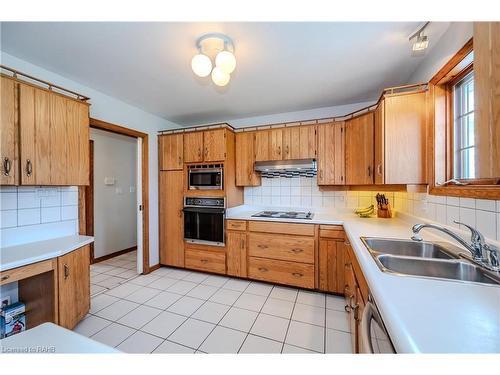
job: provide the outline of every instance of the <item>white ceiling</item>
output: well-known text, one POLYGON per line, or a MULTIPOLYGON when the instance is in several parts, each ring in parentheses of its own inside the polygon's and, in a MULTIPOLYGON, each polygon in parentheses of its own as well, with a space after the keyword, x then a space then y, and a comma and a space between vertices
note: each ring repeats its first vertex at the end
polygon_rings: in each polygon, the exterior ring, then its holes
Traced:
MULTIPOLYGON (((1 46, 3 51, 40 66, 181 125, 190 125, 359 102, 375 99, 384 87, 405 84, 423 58, 411 56, 408 35, 417 28, 419 22, 349 23, 112 23, 17 23, 2 23, 1 46), (195 40, 206 32, 223 32, 232 38, 236 47, 237 67, 228 86, 221 89, 212 84, 209 78, 199 79, 191 72, 190 59, 196 53, 195 40)), ((431 49, 448 27, 449 23, 431 23, 428 29, 431 49)))

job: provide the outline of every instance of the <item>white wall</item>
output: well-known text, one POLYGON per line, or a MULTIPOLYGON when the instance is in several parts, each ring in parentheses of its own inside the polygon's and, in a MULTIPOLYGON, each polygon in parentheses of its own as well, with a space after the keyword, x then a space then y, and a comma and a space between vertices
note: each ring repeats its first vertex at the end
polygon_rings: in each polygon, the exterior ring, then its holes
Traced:
MULTIPOLYGON (((148 134, 149 142, 149 217, 150 230, 149 232, 150 266, 159 263, 158 240, 158 164, 157 131, 177 127, 177 125, 164 119, 146 112, 74 81, 61 76, 55 73, 0 51, 1 63, 5 65, 42 79, 47 80, 59 85, 90 97, 91 101, 90 113, 91 117, 128 127, 148 134)), ((112 69, 112 63, 104 62, 106 64, 112 69)))
POLYGON ((327 118, 346 115, 360 109, 374 104, 377 98, 374 101, 327 107, 325 107, 308 110, 281 113, 252 117, 250 117, 226 121, 232 126, 236 128, 248 127, 269 124, 274 124, 286 122, 290 122, 305 121, 313 119, 327 118))
POLYGON ((95 238, 94 249, 94 256, 98 258, 115 252, 137 246, 137 195, 136 191, 137 171, 137 139, 96 129, 91 129, 90 137, 94 142, 94 234, 95 238), (105 185, 105 177, 114 179, 114 185, 105 185))
POLYGON ((429 53, 419 65, 415 71, 411 76, 409 80, 410 83, 427 82, 451 59, 451 57, 457 53, 473 35, 473 22, 453 22, 438 42, 429 52, 429 53))

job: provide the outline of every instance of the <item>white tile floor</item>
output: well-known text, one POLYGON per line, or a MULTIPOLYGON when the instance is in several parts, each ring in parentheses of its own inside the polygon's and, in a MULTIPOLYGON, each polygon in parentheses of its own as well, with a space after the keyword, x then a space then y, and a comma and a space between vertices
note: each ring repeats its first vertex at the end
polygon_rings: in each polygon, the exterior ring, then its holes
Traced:
POLYGON ((139 276, 136 269, 137 253, 138 252, 134 251, 91 265, 90 273, 91 277, 91 295, 93 296, 106 291, 110 290, 132 278, 139 276))
POLYGON ((120 276, 132 269, 134 252, 92 266, 91 283, 95 286, 89 315, 76 327, 75 331, 126 352, 137 353, 351 353, 351 345, 348 318, 344 310, 343 298, 309 291, 185 270, 163 267, 148 275, 126 278, 120 276), (122 268, 124 272, 115 271, 114 268, 122 268), (104 288, 97 293, 96 286, 104 288), (105 276, 118 277, 119 281, 105 276))

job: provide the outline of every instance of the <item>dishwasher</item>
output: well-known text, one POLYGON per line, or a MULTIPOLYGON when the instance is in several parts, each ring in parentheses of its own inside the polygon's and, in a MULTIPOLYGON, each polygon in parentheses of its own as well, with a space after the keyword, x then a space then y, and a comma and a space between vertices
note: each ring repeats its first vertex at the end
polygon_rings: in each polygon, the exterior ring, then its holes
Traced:
POLYGON ((360 352, 368 354, 394 354, 396 353, 376 305, 372 297, 370 296, 364 309, 361 321, 361 333, 360 352))

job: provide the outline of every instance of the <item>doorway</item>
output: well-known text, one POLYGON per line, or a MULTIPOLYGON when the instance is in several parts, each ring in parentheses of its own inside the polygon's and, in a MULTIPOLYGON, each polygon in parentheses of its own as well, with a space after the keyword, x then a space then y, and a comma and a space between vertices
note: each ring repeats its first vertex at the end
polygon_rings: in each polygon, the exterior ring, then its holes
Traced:
MULTIPOLYGON (((106 133, 129 141, 133 139, 136 152, 134 160, 124 160, 125 168, 136 169, 134 183, 118 185, 113 178, 113 173, 109 176, 99 176, 99 189, 103 184, 113 193, 119 195, 135 196, 132 209, 127 216, 127 228, 134 228, 136 236, 136 246, 120 249, 115 249, 109 254, 103 254, 95 249, 91 249, 91 263, 97 263, 103 261, 109 262, 110 258, 129 261, 134 260, 136 265, 136 272, 140 274, 146 274, 150 272, 149 261, 148 178, 148 134, 96 119, 90 118, 90 129, 96 129, 95 133, 106 133), (136 250, 137 255, 133 256, 136 250)), ((95 220, 96 184, 94 180, 95 162, 94 156, 96 144, 90 141, 90 186, 82 188, 80 196, 80 211, 85 213, 80 215, 80 233, 97 236, 103 224, 95 220)), ((104 225, 113 226, 105 221, 104 225)), ((133 239, 128 238, 130 244, 133 239)), ((102 200, 99 209, 103 205, 102 200)))

